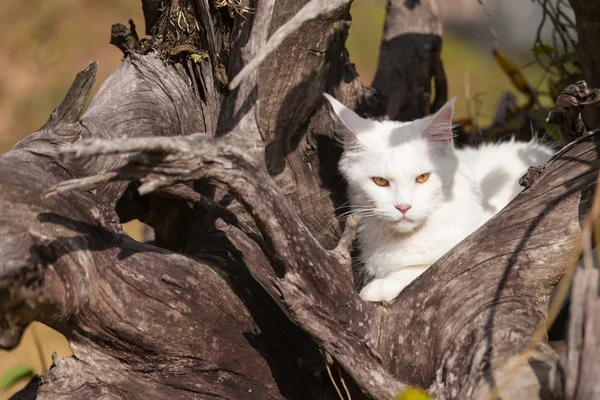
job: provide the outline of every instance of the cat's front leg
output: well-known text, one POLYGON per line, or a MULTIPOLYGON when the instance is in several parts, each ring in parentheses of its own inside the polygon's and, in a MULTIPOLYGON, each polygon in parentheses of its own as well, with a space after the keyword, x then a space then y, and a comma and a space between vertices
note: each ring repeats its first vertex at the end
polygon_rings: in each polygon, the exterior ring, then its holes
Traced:
POLYGON ((360 292, 360 296, 367 301, 390 301, 397 297, 400 292, 427 269, 430 265, 423 265, 421 266, 416 266, 406 267, 389 275, 384 278, 375 279, 368 283, 360 292))

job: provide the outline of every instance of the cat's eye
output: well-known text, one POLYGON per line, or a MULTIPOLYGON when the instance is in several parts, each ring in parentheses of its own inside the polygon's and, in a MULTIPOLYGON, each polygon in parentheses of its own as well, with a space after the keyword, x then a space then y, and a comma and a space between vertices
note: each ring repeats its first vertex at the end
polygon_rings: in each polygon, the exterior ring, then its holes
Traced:
POLYGON ((373 181, 376 185, 384 187, 385 186, 389 186, 389 182, 387 179, 379 177, 373 177, 372 179, 373 181))
POLYGON ((430 175, 430 173, 424 173, 416 177, 415 181, 418 183, 423 183, 427 181, 430 175))

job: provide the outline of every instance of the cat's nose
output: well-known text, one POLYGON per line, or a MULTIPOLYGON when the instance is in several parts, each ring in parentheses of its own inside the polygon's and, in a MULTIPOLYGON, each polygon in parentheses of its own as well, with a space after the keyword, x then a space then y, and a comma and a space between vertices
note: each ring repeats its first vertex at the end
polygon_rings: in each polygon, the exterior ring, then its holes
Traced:
POLYGON ((397 204, 399 205, 395 205, 395 208, 404 214, 405 213, 411 208, 411 205, 405 204, 397 204))

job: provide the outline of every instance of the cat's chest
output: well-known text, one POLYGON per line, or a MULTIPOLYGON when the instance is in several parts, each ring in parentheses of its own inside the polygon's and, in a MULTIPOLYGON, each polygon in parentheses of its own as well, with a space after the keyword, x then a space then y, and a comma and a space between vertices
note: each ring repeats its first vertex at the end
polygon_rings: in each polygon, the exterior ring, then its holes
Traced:
POLYGON ((360 236, 367 237, 360 234, 359 239, 362 255, 361 257, 365 268, 368 272, 376 277, 384 277, 404 266, 410 266, 426 264, 432 264, 477 228, 481 223, 479 215, 466 213, 462 215, 454 214, 454 218, 432 218, 427 225, 410 236, 394 235, 383 241, 360 240, 360 236))
POLYGON ((458 236, 465 237, 467 233, 461 229, 449 229, 435 231, 433 230, 423 230, 407 238, 401 237, 393 237, 386 243, 371 249, 371 251, 366 250, 373 257, 385 257, 393 259, 392 262, 401 263, 408 265, 426 263, 429 261, 433 262, 443 254, 452 248, 460 240, 458 236))

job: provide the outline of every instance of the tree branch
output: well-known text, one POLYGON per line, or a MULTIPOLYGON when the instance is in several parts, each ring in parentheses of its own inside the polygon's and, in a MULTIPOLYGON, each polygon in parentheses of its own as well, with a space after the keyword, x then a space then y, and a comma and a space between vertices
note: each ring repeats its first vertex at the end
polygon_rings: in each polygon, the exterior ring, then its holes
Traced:
MULTIPOLYGON (((253 242, 247 243, 236 239, 236 244, 248 251, 244 255, 214 230, 205 233, 194 249, 194 258, 134 242, 125 236, 113 207, 126 186, 122 182, 105 180, 93 193, 65 193, 44 199, 41 194, 62 180, 124 164, 123 158, 107 156, 99 160, 66 161, 56 158, 57 144, 78 141, 83 136, 112 137, 126 130, 131 135, 143 135, 156 129, 162 134, 185 131, 190 121, 184 113, 157 123, 151 117, 168 115, 185 96, 179 97, 179 74, 152 57, 133 58, 122 65, 100 91, 81 120, 76 120, 84 99, 93 81, 88 72, 79 76, 66 99, 42 130, 21 141, 12 151, 0 156, 0 203, 7 212, 0 219, 1 229, 7 234, 0 235, 0 298, 2 302, 0 324, 0 342, 5 348, 16 345, 23 329, 31 320, 38 319, 66 335, 76 358, 67 360, 47 376, 39 390, 40 396, 96 396, 100 394, 147 393, 189 396, 190 392, 227 398, 282 398, 279 387, 296 387, 310 398, 327 396, 328 386, 308 370, 315 368, 315 346, 305 333, 294 326, 247 270, 251 268, 265 286, 274 275, 268 262, 253 242), (109 91, 119 99, 127 99, 132 90, 139 96, 149 96, 144 108, 138 109, 133 120, 119 101, 110 101, 109 91), (140 70, 156 80, 142 83, 140 70), (150 107, 160 104, 160 114, 150 107)), ((185 100, 187 110, 194 106, 189 95, 185 100)))
POLYGON ((126 56, 132 52, 140 51, 141 47, 135 29, 135 25, 132 19, 129 20, 131 31, 124 25, 119 23, 112 26, 110 43, 114 45, 120 49, 123 53, 126 56))
POLYGON ((406 1, 402 0, 389 0, 387 4, 387 11, 377 71, 372 85, 382 97, 382 106, 374 115, 387 119, 406 121, 421 118, 429 113, 431 100, 431 78, 436 77, 436 107, 441 103, 447 91, 440 58, 442 27, 437 0, 406 1))
MULTIPOLYGON (((130 179, 136 174, 142 184, 138 190, 142 195, 178 182, 201 179, 210 179, 219 185, 225 186, 239 196, 256 222, 266 240, 269 255, 282 276, 277 281, 275 287, 267 287, 272 297, 280 296, 295 321, 310 333, 321 346, 339 361, 365 392, 376 398, 393 396, 398 390, 405 387, 382 369, 369 342, 370 331, 369 306, 361 300, 353 286, 350 271, 349 257, 339 249, 347 247, 356 228, 356 221, 350 220, 347 232, 338 249, 327 252, 308 232, 279 189, 256 160, 260 152, 253 142, 240 145, 237 134, 215 139, 198 134, 180 138, 163 138, 125 139, 108 141, 90 140, 61 150, 63 154, 84 157, 118 153, 125 154, 135 153, 126 166, 113 172, 125 171, 124 179, 130 179), (343 333, 339 331, 339 323, 345 326, 343 333), (339 304, 345 304, 343 311, 339 309, 339 304), (377 384, 372 381, 375 376, 377 384)), ((65 182, 49 191, 53 192, 80 186, 80 180, 65 182)))
POLYGON ((297 13, 289 20, 275 31, 266 43, 253 58, 235 77, 231 82, 229 86, 230 91, 234 89, 256 69, 272 52, 276 50, 287 37, 299 29, 303 24, 316 18, 340 8, 350 3, 351 0, 311 0, 297 13))

